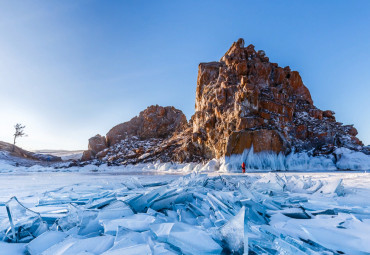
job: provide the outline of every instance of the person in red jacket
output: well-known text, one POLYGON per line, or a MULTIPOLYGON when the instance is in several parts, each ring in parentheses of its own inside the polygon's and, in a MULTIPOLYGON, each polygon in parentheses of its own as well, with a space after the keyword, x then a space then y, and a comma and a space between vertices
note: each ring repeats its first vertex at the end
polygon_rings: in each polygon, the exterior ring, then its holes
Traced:
POLYGON ((245 173, 245 163, 243 162, 241 166, 242 168, 242 173, 245 173))

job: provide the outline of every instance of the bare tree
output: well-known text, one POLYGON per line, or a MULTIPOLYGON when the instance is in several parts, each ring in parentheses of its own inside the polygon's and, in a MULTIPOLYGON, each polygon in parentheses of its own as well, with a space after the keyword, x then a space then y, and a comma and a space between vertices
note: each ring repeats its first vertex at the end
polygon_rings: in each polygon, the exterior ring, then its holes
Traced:
POLYGON ((14 145, 16 144, 16 140, 18 137, 22 137, 27 136, 24 132, 25 126, 19 123, 18 123, 13 127, 15 128, 14 139, 14 145))

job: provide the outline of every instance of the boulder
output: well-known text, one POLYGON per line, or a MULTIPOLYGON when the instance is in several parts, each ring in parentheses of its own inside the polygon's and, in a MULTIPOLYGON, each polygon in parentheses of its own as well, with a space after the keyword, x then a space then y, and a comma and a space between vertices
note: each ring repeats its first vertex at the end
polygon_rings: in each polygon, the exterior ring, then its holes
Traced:
POLYGON ((107 145, 105 136, 102 136, 98 134, 95 136, 90 138, 88 144, 88 149, 94 153, 95 154, 96 154, 101 151, 107 148, 107 145))
POLYGON ((95 153, 94 155, 93 151, 89 150, 85 150, 87 151, 84 151, 82 157, 81 156, 81 161, 86 161, 91 160, 95 157, 95 153))
POLYGON ((105 149, 101 151, 96 154, 96 158, 97 158, 101 160, 105 157, 106 157, 109 151, 110 150, 105 149))

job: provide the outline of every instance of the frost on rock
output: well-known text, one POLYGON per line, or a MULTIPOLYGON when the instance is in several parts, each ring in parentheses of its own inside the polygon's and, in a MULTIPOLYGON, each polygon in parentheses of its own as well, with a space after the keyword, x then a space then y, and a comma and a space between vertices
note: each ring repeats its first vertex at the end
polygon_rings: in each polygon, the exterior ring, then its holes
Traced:
POLYGON ((348 206, 348 200, 353 191, 345 188, 341 179, 321 180, 303 176, 277 174, 249 175, 243 177, 223 176, 211 177, 207 175, 193 173, 169 181, 142 183, 138 179, 128 178, 120 183, 78 184, 44 192, 35 207, 40 213, 30 210, 13 198, 3 206, 4 212, 0 227, 1 247, 7 247, 11 244, 22 242, 29 243, 24 246, 11 246, 32 254, 170 254, 360 254, 370 253, 370 241, 367 233, 370 226, 370 206, 348 206))
POLYGON ((283 155, 282 153, 277 154, 274 152, 266 152, 254 153, 252 145, 252 149, 247 149, 241 154, 236 154, 222 158, 220 169, 227 172, 240 172, 240 162, 245 162, 247 170, 276 170, 291 171, 289 170, 298 171, 316 171, 341 170, 370 170, 370 155, 367 155, 361 152, 350 150, 346 148, 339 148, 334 151, 334 155, 317 155, 315 156, 310 153, 305 152, 295 153, 293 152, 287 155, 283 155))

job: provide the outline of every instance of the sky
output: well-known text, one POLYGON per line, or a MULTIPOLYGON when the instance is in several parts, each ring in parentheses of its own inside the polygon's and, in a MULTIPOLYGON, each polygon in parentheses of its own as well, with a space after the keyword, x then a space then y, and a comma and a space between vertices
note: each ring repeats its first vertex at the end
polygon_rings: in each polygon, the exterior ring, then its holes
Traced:
POLYGON ((20 138, 16 144, 29 150, 44 149, 58 149, 75 150, 87 148, 88 138, 99 133, 104 135, 115 125, 129 120, 150 105, 174 106, 184 112, 189 120, 194 111, 196 82, 199 63, 219 60, 237 38, 244 38, 247 44, 254 44, 257 50, 263 49, 271 61, 300 72, 304 83, 310 91, 315 105, 322 110, 329 109, 335 111, 337 120, 345 124, 354 124, 359 133, 358 137, 368 146, 370 141, 370 1, 318 1, 282 1, 278 0, 234 1, 177 1, 119 1, 65 0, 24 1, 2 0, 0 4, 0 141, 12 142, 15 123, 23 123, 28 136, 20 138))

